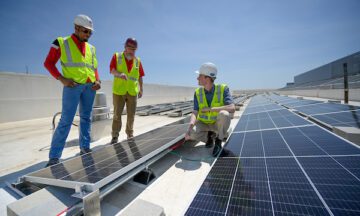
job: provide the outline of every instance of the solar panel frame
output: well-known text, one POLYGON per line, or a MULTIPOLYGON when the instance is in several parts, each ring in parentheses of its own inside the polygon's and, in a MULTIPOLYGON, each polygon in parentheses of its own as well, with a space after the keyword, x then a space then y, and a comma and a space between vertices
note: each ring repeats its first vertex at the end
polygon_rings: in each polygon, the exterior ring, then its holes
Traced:
POLYGON ((309 116, 321 114, 327 114, 340 112, 345 111, 357 110, 360 109, 360 107, 351 105, 338 104, 332 103, 321 103, 319 104, 315 104, 307 105, 299 107, 296 107, 295 110, 300 113, 306 116, 309 116))
POLYGON ((355 110, 351 111, 346 111, 334 113, 323 114, 313 115, 309 118, 319 123, 328 127, 329 128, 342 126, 345 127, 351 127, 360 128, 360 110, 355 110))
MULTIPOLYGON (((238 174, 240 161, 265 161, 266 174, 264 174, 264 165, 252 167, 246 170, 247 174, 233 176, 234 180, 230 197, 224 197, 227 202, 226 211, 207 212, 207 208, 198 208, 194 212, 191 203, 185 215, 222 215, 317 215, 360 214, 360 201, 357 201, 360 196, 360 169, 358 165, 360 161, 360 147, 329 131, 316 125, 307 125, 282 128, 278 128, 238 131, 234 130, 224 147, 226 155, 218 158, 215 163, 228 159, 239 160, 236 170, 238 174), (346 184, 352 184, 352 188, 347 189, 345 198, 341 196, 337 197, 336 193, 329 193, 332 186, 321 184, 316 177, 318 173, 328 171, 329 168, 322 168, 320 162, 315 162, 319 167, 308 173, 312 166, 303 162, 309 160, 330 160, 339 167, 334 170, 340 173, 336 179, 337 183, 343 181, 337 189, 339 193, 348 187, 346 184), (268 187, 271 195, 270 204, 268 200, 244 197, 244 188, 250 188, 242 184, 235 186, 235 180, 237 176, 241 176, 255 185, 262 183, 264 189, 264 177, 268 175, 268 187), (298 151, 295 146, 297 140, 307 140, 307 145, 299 141, 300 144, 311 146, 310 150, 298 151), (285 145, 288 151, 283 151, 279 154, 274 153, 278 149, 284 149, 285 145), (348 181, 341 179, 347 175, 353 179, 348 181), (262 168, 262 176, 257 175, 262 168), (275 151, 268 150, 275 147, 275 151), (318 149, 316 154, 313 149, 318 149), (277 161, 274 166, 273 161, 277 161)), ((325 179, 331 182, 331 171, 325 179)), ((211 195, 207 196, 203 194, 203 198, 208 200, 211 195)), ((252 191, 255 195, 260 193, 256 189, 252 191)), ((266 115, 262 112, 261 116, 266 115)), ((238 123, 242 121, 241 117, 238 123)))
POLYGON ((295 102, 286 103, 282 103, 280 104, 288 108, 294 108, 302 106, 317 104, 325 103, 322 101, 306 100, 299 100, 295 102))
POLYGON ((83 188, 87 191, 94 191, 102 187, 130 171, 160 153, 166 150, 171 146, 182 139, 187 129, 187 124, 171 124, 139 136, 131 141, 126 141, 113 145, 109 145, 97 151, 70 159, 59 164, 33 172, 23 176, 23 180, 43 184, 75 189, 83 188), (131 148, 125 149, 118 152, 114 149, 119 148, 122 146, 129 145, 129 142, 139 143, 146 148, 155 147, 145 144, 150 142, 148 141, 159 144, 152 150, 147 150, 148 154, 144 155, 137 155, 136 152, 132 152, 131 148), (144 140, 142 138, 162 131, 168 132, 159 135, 156 139, 144 140), (134 160, 129 163, 121 164, 125 158, 120 154, 126 154, 134 160), (74 166, 76 168, 80 166, 80 169, 76 169, 69 173, 67 170, 74 166), (99 161, 94 161, 94 158, 101 160, 99 161), (96 169, 98 165, 101 169, 96 169), (170 138, 169 134, 173 135, 170 138))

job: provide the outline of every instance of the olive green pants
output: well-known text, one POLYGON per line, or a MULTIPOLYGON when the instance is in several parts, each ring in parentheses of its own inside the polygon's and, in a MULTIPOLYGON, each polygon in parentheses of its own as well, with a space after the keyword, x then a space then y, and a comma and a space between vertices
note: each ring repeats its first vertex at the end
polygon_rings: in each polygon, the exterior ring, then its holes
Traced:
POLYGON ((124 95, 119 95, 113 94, 113 101, 114 111, 112 127, 112 137, 119 137, 119 133, 121 129, 122 125, 122 118, 121 120, 122 113, 126 103, 127 121, 126 125, 126 129, 125 131, 128 137, 132 137, 133 135, 133 128, 136 109, 137 103, 137 96, 132 96, 127 93, 124 95))

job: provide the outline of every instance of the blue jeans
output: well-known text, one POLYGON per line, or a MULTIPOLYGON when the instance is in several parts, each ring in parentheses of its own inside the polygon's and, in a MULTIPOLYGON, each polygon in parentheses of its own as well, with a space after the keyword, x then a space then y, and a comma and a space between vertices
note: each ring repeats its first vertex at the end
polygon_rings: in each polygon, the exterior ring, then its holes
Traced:
POLYGON ((80 84, 74 87, 65 87, 65 85, 63 89, 62 104, 62 112, 60 121, 53 135, 51 144, 51 148, 49 154, 50 159, 56 158, 60 158, 74 118, 78 105, 80 104, 79 110, 80 118, 80 128, 79 141, 81 149, 86 149, 90 148, 90 141, 91 119, 92 109, 96 91, 91 89, 93 83, 88 83, 84 84, 80 84))

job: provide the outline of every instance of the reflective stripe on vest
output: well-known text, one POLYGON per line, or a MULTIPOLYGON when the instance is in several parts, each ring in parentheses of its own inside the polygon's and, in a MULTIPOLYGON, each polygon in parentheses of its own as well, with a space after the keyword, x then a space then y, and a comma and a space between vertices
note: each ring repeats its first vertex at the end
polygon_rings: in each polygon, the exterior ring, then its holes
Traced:
POLYGON ((124 95, 127 93, 133 96, 136 96, 139 92, 138 81, 140 76, 139 67, 140 63, 140 59, 138 58, 134 58, 133 61, 133 66, 130 71, 128 70, 127 66, 123 52, 121 53, 115 53, 117 61, 116 71, 123 73, 127 76, 127 80, 122 79, 117 77, 114 77, 113 89, 113 93, 117 95, 124 95))
POLYGON ((218 112, 201 112, 202 109, 206 107, 217 107, 224 106, 224 100, 223 98, 224 90, 226 86, 225 84, 220 84, 222 85, 215 85, 214 94, 212 101, 211 106, 208 106, 208 102, 207 102, 204 90, 204 88, 200 88, 196 89, 196 97, 198 101, 199 106, 199 110, 198 114, 197 119, 207 124, 211 124, 216 122, 218 114, 218 112))
POLYGON ((69 78, 76 82, 82 84, 87 82, 88 77, 92 83, 96 80, 95 75, 95 71, 97 67, 97 62, 95 52, 95 48, 86 42, 86 47, 85 56, 82 56, 80 51, 71 37, 66 38, 57 38, 61 49, 61 63, 64 77, 69 78), (73 51, 76 50, 78 51, 72 52, 71 46, 73 46, 73 51), (70 39, 73 44, 70 44, 70 39), (77 61, 73 60, 76 59, 77 61))

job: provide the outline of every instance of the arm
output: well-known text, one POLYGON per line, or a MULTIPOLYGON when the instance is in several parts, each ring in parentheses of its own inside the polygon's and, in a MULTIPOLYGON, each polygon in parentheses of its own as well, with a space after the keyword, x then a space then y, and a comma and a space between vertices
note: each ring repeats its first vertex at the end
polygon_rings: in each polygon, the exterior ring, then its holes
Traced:
POLYGON ((145 75, 144 72, 142 65, 142 64, 140 61, 139 72, 140 73, 139 76, 140 74, 139 83, 140 90, 139 93, 138 98, 141 98, 143 94, 143 81, 142 77, 145 75))
POLYGON ((193 110, 193 112, 191 114, 190 118, 190 122, 189 127, 185 135, 185 140, 190 140, 190 133, 195 125, 196 123, 198 112, 199 111, 193 110))
POLYGON ((141 98, 143 94, 143 80, 141 76, 139 79, 139 87, 140 87, 139 91, 138 98, 141 98))
POLYGON ((223 99, 224 97, 224 103, 225 105, 220 107, 206 108, 205 108, 201 111, 206 112, 210 111, 213 112, 219 112, 223 110, 228 111, 230 113, 234 113, 235 111, 235 106, 232 97, 230 93, 230 91, 228 87, 227 86, 224 90, 223 99))
POLYGON ((93 91, 94 89, 95 91, 100 89, 101 87, 101 82, 99 78, 98 72, 97 68, 95 71, 95 75, 96 79, 92 87, 93 91))
POLYGON ((204 112, 209 112, 207 111, 215 112, 219 112, 223 110, 228 111, 230 113, 234 113, 235 111, 235 105, 233 104, 228 104, 230 105, 226 105, 219 107, 207 108, 207 107, 201 110, 204 112))
POLYGON ((120 78, 126 80, 127 80, 127 78, 126 74, 120 72, 115 69, 113 69, 109 72, 114 75, 114 77, 120 78))
POLYGON ((56 40, 55 40, 52 45, 52 47, 51 47, 44 63, 44 66, 54 78, 58 80, 65 86, 69 87, 73 87, 77 85, 77 83, 76 83, 70 79, 68 79, 62 76, 58 69, 56 68, 56 64, 60 58, 61 54, 61 52, 58 41, 56 40))
POLYGON ((199 108, 198 103, 195 92, 194 95, 194 100, 193 98, 194 104, 194 109, 192 113, 191 112, 190 121, 189 127, 185 135, 185 140, 190 140, 191 137, 190 136, 191 131, 192 131, 194 126, 195 126, 197 120, 198 112, 199 108))
POLYGON ((116 70, 117 61, 116 56, 115 54, 114 54, 111 60, 110 65, 110 72, 113 76, 114 74, 114 77, 120 78, 126 80, 127 80, 127 76, 124 74, 116 70))

